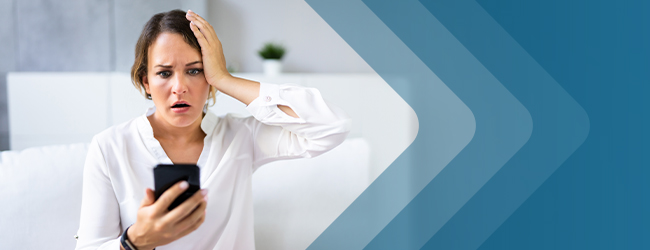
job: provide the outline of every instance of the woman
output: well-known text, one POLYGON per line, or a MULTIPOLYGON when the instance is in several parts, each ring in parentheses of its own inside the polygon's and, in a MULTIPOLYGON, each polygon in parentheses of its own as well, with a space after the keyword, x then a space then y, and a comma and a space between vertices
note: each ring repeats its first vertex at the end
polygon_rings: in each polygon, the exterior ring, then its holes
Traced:
POLYGON ((142 116, 108 129, 95 136, 90 145, 84 169, 81 218, 76 249, 254 249, 251 175, 259 166, 275 160, 317 156, 342 143, 349 131, 350 121, 344 113, 326 103, 315 89, 261 83, 233 77, 227 72, 220 42, 212 27, 201 17, 190 11, 175 10, 153 16, 145 26, 136 46, 136 58, 132 71, 133 84, 156 104, 142 116), (186 182, 177 183, 154 202, 153 190, 153 168, 159 163, 191 163, 200 166, 202 190, 171 211, 166 208, 187 186, 186 182), (246 104, 253 117, 217 116, 205 111, 209 98, 214 102, 216 91, 220 91, 246 104))

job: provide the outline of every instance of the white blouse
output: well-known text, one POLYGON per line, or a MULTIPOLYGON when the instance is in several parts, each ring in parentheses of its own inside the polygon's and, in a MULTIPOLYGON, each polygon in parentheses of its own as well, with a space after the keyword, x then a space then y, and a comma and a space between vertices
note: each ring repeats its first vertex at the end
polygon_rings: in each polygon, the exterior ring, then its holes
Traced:
MULTIPOLYGON (((317 89, 296 86, 261 83, 259 96, 246 107, 253 117, 241 117, 230 114, 220 118, 209 111, 202 120, 201 128, 205 133, 204 146, 197 164, 200 168, 201 187, 209 190, 205 221, 197 230, 169 244, 157 247, 156 250, 175 249, 254 249, 253 206, 251 181, 253 172, 262 165, 276 160, 317 156, 342 143, 351 127, 350 120, 344 112, 324 101, 317 89), (289 106, 300 118, 291 117, 279 109, 277 105, 289 106)), ((153 168, 160 163, 172 163, 157 140, 153 137, 153 130, 147 118, 156 108, 150 108, 144 115, 119 125, 114 126, 96 135, 90 144, 84 168, 81 216, 76 249, 119 249, 121 235, 125 228, 136 222, 138 208, 145 194, 145 188, 154 189, 153 168)))

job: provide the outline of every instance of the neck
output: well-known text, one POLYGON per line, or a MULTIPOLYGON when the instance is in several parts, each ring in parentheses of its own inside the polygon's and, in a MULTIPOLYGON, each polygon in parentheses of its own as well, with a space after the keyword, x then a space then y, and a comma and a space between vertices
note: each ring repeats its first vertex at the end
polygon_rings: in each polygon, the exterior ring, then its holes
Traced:
POLYGON ((161 117, 160 116, 157 111, 151 115, 147 117, 152 127, 153 133, 155 138, 159 140, 170 141, 174 141, 180 143, 188 143, 196 141, 202 141, 205 136, 205 134, 201 128, 202 119, 198 119, 190 125, 186 127, 177 127, 170 124, 161 117))

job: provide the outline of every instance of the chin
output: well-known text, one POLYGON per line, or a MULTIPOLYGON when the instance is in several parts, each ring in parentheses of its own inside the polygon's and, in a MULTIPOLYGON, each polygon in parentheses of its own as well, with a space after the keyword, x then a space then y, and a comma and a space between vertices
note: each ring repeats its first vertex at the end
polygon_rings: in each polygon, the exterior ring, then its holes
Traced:
POLYGON ((193 124, 196 120, 201 118, 202 113, 194 114, 177 114, 172 112, 168 117, 167 121, 173 126, 178 127, 187 127, 193 124))

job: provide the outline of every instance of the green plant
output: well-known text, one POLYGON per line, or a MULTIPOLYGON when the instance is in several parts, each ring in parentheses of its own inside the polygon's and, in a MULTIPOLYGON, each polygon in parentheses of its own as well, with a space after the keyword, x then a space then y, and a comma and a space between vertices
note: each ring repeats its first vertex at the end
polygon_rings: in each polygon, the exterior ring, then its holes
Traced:
POLYGON ((285 49, 282 45, 269 42, 265 43, 263 47, 258 52, 258 53, 262 58, 267 59, 275 59, 280 60, 283 56, 285 53, 285 49))

